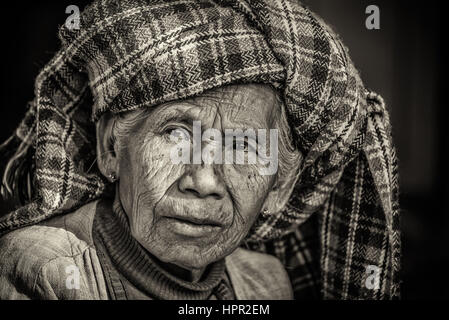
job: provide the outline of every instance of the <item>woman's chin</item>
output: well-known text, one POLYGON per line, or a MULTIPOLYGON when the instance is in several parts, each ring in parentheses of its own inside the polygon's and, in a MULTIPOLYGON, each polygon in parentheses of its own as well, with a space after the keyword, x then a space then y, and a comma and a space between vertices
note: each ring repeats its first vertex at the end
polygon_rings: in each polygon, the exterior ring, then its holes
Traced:
POLYGON ((225 250, 212 241, 207 244, 183 243, 165 242, 165 240, 160 239, 151 242, 151 245, 145 245, 145 247, 154 257, 163 262, 173 264, 180 267, 191 270, 204 268, 213 263, 225 257, 228 250, 225 250), (166 244, 170 243, 170 245, 166 244))
POLYGON ((171 253, 166 252, 159 254, 156 256, 161 262, 172 264, 185 269, 190 270, 201 269, 205 268, 209 265, 217 260, 211 256, 207 256, 200 254, 192 247, 190 251, 187 247, 187 249, 181 252, 177 250, 171 253))

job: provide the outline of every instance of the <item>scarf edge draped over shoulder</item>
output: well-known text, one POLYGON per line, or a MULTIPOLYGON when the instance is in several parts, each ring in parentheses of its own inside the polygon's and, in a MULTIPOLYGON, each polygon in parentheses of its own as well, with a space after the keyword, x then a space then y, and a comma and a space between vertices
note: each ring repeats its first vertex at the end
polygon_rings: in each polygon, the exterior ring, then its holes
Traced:
POLYGON ((12 193, 22 206, 0 218, 0 234, 42 221, 56 215, 67 213, 110 192, 111 188, 95 166, 95 121, 105 112, 117 113, 195 96, 207 90, 230 84, 243 83, 267 83, 276 88, 283 99, 296 146, 304 156, 298 181, 287 205, 282 212, 261 215, 245 242, 253 249, 272 253, 282 260, 290 274, 297 298, 308 288, 315 288, 321 298, 336 299, 390 299, 399 297, 400 244, 397 166, 388 113, 380 96, 366 89, 344 46, 336 34, 317 16, 296 0, 163 0, 103 0, 94 2, 81 14, 81 26, 79 30, 60 29, 61 49, 36 78, 35 95, 23 120, 12 137, 1 146, 3 183, 2 193, 12 193), (314 226, 311 238, 307 236, 309 226, 314 226))

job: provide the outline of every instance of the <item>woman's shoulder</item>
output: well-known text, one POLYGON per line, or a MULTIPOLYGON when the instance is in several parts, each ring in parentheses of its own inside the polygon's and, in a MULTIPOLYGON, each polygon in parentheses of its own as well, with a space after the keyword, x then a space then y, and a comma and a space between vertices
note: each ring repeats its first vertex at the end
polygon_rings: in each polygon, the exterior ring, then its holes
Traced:
POLYGON ((91 262, 96 260, 94 248, 92 244, 89 224, 93 218, 92 209, 95 204, 90 204, 64 216, 56 217, 40 224, 26 227, 10 232, 0 238, 0 281, 2 285, 0 289, 0 298, 20 298, 22 294, 29 298, 60 298, 59 291, 67 287, 66 281, 71 274, 84 276, 85 272, 86 260, 91 262), (16 291, 20 288, 21 292, 12 293, 11 290, 16 291), (5 288, 9 288, 8 293, 5 288))
POLYGON ((239 248, 226 258, 226 265, 235 292, 238 300, 286 300, 293 299, 293 292, 290 280, 286 271, 280 260, 275 257, 270 255, 239 248))
POLYGON ((14 260, 33 259, 40 261, 46 261, 54 259, 61 256, 70 256, 78 254, 82 252, 87 248, 93 244, 91 232, 96 202, 94 202, 80 208, 74 212, 55 217, 41 223, 16 230, 8 233, 0 238, 0 254, 4 259, 14 260))

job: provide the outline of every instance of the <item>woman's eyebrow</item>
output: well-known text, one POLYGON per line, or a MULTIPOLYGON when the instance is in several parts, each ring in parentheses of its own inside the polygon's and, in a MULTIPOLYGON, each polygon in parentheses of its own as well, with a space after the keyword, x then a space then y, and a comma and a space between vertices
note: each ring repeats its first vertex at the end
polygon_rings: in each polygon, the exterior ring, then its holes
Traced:
POLYGON ((166 125, 171 122, 178 122, 183 123, 190 126, 194 124, 192 122, 196 120, 188 114, 187 113, 171 112, 169 114, 165 114, 157 115, 156 113, 157 118, 156 123, 157 126, 162 127, 166 125))

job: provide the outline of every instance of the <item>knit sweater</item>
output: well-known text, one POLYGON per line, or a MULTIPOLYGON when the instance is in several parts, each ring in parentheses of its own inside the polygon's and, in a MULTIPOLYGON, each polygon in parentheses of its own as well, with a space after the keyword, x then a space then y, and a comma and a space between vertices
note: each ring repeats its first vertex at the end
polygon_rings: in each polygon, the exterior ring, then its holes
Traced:
POLYGON ((107 202, 100 200, 86 205, 72 213, 51 219, 43 223, 13 231, 0 238, 0 299, 170 299, 292 299, 292 290, 287 274, 279 260, 271 256, 239 248, 226 258, 208 266, 200 282, 192 283, 178 279, 161 268, 130 234, 124 213, 119 206, 114 205, 114 211, 107 202))

